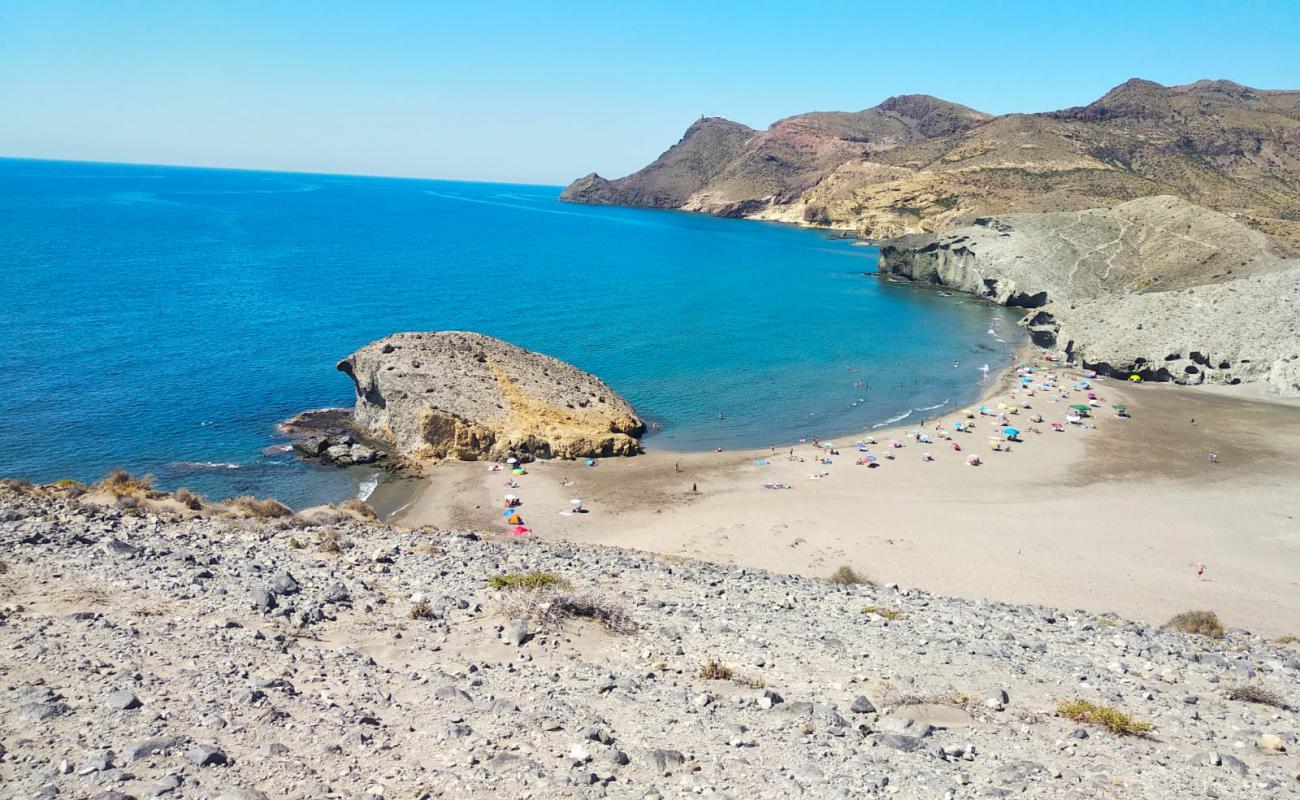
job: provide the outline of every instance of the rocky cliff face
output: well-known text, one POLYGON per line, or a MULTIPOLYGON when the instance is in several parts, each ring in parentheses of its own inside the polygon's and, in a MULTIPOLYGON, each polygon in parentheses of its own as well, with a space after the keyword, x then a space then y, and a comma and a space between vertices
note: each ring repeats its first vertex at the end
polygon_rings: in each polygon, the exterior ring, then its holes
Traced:
POLYGON ((413 460, 452 458, 456 459, 552 457, 568 458, 635 454, 644 426, 628 403, 597 378, 566 363, 480 334, 452 331, 395 334, 365 346, 339 362, 338 369, 352 377, 357 391, 352 421, 364 433, 390 445, 394 453, 413 460))
POLYGON ((1297 329, 1300 262, 1280 262, 1270 251, 1268 237, 1232 218, 1174 197, 1149 197, 1108 208, 1046 214, 1017 214, 981 219, 976 224, 944 234, 913 235, 891 240, 882 245, 880 270, 883 275, 944 286, 984 297, 1001 304, 1037 310, 1023 321, 1039 344, 1059 347, 1086 365, 1126 376, 1135 372, 1147 378, 1197 384, 1263 381, 1282 394, 1300 394, 1300 333, 1297 329))
POLYGON ((992 116, 924 95, 897 96, 863 112, 819 112, 782 119, 761 133, 717 118, 696 123, 679 144, 646 169, 614 181, 579 179, 564 195, 570 201, 669 207, 853 230, 874 239, 943 230, 971 223, 977 217, 1023 212, 1049 212, 1097 208, 1151 195, 1172 194, 1212 209, 1237 214, 1253 228, 1269 233, 1286 253, 1300 253, 1300 92, 1259 90, 1226 81, 1204 81, 1172 88, 1135 78, 1088 105, 1055 112, 992 116), (727 125, 731 135, 717 135, 727 125))

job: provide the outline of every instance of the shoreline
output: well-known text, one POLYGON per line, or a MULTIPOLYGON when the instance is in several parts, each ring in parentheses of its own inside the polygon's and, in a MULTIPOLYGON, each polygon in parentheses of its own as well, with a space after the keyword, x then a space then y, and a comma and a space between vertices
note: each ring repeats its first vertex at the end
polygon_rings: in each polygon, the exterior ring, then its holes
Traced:
MULTIPOLYGON (((1300 514, 1300 500, 1287 488, 1300 482, 1300 415, 1294 407, 1161 385, 1133 385, 1110 378, 1092 383, 1107 411, 1090 426, 1053 433, 1047 425, 1068 405, 1065 398, 1017 395, 1034 407, 1011 419, 1024 429, 1031 414, 1042 413, 1046 421, 1007 452, 991 451, 984 440, 990 417, 976 417, 977 433, 958 434, 963 454, 977 452, 985 464, 972 468, 938 442, 922 445, 909 438, 880 469, 857 465, 845 436, 840 456, 814 470, 813 457, 822 453, 809 443, 733 451, 684 453, 652 450, 633 459, 601 459, 593 469, 576 462, 533 461, 515 489, 504 487, 504 473, 489 473, 485 462, 444 463, 429 468, 423 480, 408 487, 410 505, 391 522, 414 527, 463 528, 506 534, 501 503, 503 492, 519 494, 528 538, 611 545, 824 578, 843 563, 881 583, 896 583, 950 596, 1119 613, 1159 625, 1178 612, 1204 607, 1218 611, 1227 624, 1277 634, 1300 632, 1300 534, 1290 532, 1300 514), (589 514, 560 516, 571 498, 581 498, 589 514), (1120 422, 1108 413, 1113 402, 1126 403, 1133 417, 1120 422), (1207 449, 1218 449, 1220 464, 1206 464, 1207 449), (763 489, 765 483, 785 484, 790 490, 763 489), (921 461, 922 450, 932 451, 934 461, 921 461)), ((971 405, 986 405, 1015 390, 1015 369, 1007 369, 971 405)), ((1036 349, 1026 362, 1049 368, 1068 386, 1083 370, 1044 364, 1036 349)), ((883 443, 917 429, 916 422, 865 432, 883 443)), ((950 411, 927 417, 926 431, 956 420, 950 411)))

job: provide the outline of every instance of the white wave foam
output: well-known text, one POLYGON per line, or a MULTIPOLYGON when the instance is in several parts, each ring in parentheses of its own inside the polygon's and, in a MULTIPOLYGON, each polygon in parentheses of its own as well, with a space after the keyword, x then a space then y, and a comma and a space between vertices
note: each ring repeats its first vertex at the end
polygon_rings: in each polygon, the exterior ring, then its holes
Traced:
POLYGON ((232 470, 241 468, 241 464, 226 462, 177 461, 172 463, 170 466, 183 469, 228 469, 232 470))
POLYGON ((886 420, 884 422, 878 423, 872 426, 873 429, 877 429, 883 427, 899 422, 907 418, 914 412, 910 409, 897 416, 886 420))
POLYGON ((943 402, 927 407, 912 409, 915 411, 925 411, 934 410, 946 406, 950 401, 950 399, 946 399, 943 402))
POLYGON ((364 502, 370 497, 377 488, 381 481, 381 473, 377 471, 372 474, 358 486, 357 499, 364 502))
POLYGON ((1000 343, 1004 344, 1008 343, 1005 340, 999 337, 993 328, 989 328, 987 333, 1000 343))

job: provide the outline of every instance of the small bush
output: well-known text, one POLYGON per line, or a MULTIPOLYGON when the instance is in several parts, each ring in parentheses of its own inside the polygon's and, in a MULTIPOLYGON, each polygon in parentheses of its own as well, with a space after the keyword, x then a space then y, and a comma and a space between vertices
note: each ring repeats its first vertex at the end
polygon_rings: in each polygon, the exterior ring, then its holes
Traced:
POLYGON ((1149 722, 1136 720, 1126 713, 1112 708, 1096 705, 1082 698, 1058 704, 1057 711, 1062 715, 1078 723, 1097 725, 1116 735, 1137 736, 1148 736, 1155 727, 1149 722))
POLYGON ((326 530, 319 537, 317 548, 320 552, 331 554, 338 554, 342 552, 344 544, 343 536, 337 530, 326 530))
POLYGON ((549 572, 536 570, 525 573, 505 573, 492 576, 487 580, 490 588, 501 590, 556 588, 570 585, 567 581, 549 572))
POLYGON ((1247 702, 1265 705, 1277 708, 1285 708, 1285 704, 1280 696, 1273 692, 1257 685, 1241 685, 1229 689, 1227 697, 1231 700, 1247 702))
POLYGON ((408 611, 409 618, 415 620, 422 620, 427 619, 432 615, 433 609, 430 603, 423 601, 412 604, 408 611))
POLYGON ((443 552, 437 545, 430 543, 426 543, 415 546, 412 551, 416 553, 430 555, 439 555, 443 552))
POLYGON ((1214 611, 1189 611, 1177 615, 1167 622, 1164 627, 1170 630, 1217 639, 1222 638, 1225 632, 1224 628, 1214 611))
POLYGON ((173 493, 173 497, 180 503, 188 509, 196 511, 201 510, 203 506, 202 498, 185 487, 181 487, 173 493))
POLYGON ((147 475, 136 477, 121 469, 116 469, 111 472, 95 485, 95 489, 117 498, 132 497, 138 498, 150 496, 153 492, 153 480, 151 476, 147 475))
POLYGON ((226 501, 228 511, 237 515, 259 519, 279 518, 292 516, 293 512, 290 508, 277 500, 270 498, 260 499, 250 495, 245 495, 226 501))
POLYGON ((298 550, 303 548, 303 544, 295 537, 291 537, 288 542, 288 547, 293 550, 298 550))
POLYGON ((9 573, 9 566, 6 561, 0 560, 0 575, 9 573))
POLYGON ((874 585, 871 581, 855 572, 852 568, 846 565, 842 565, 827 579, 830 583, 836 585, 874 585))
POLYGON ((712 657, 699 668, 698 677, 711 680, 733 680, 734 676, 733 670, 714 659, 712 657))
POLYGON ((358 515, 365 519, 373 520, 377 518, 377 515, 369 505, 362 501, 354 498, 342 502, 338 506, 341 510, 348 511, 358 515))
POLYGON ((566 621, 577 618, 594 620, 599 623, 609 632, 619 634, 634 633, 637 629, 636 623, 622 606, 606 602, 590 595, 578 595, 560 592, 554 585, 543 585, 510 592, 500 611, 506 617, 528 619, 540 627, 552 630, 560 630, 566 621))
POLYGON ((1300 637, 1292 634, 1285 634, 1274 639, 1275 644, 1283 645, 1300 643, 1300 637))
POLYGON ((903 612, 891 608, 868 605, 863 607, 862 612, 866 614, 873 614, 891 621, 902 619, 906 616, 903 612))

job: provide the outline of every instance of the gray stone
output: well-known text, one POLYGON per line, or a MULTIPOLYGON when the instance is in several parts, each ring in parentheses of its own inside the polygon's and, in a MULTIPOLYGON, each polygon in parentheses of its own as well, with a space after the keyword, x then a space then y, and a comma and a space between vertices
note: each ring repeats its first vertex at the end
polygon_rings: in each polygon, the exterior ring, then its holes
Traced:
POLYGON ((864 714, 867 713, 875 713, 877 709, 867 697, 860 695, 855 698, 849 709, 854 713, 864 714))
POLYGON ((162 751, 178 746, 182 740, 176 736, 161 736, 133 742, 127 745, 123 754, 128 763, 141 759, 162 751))
POLYGON ((124 690, 119 690, 110 694, 106 700, 106 704, 109 708, 117 710, 131 710, 140 708, 142 704, 134 693, 124 690))
POLYGON ((529 628, 526 620, 520 619, 516 619, 506 626, 503 632, 502 637, 506 644, 512 646, 520 646, 526 642, 529 638, 529 628))
POLYGON ((223 765, 230 763, 227 754, 215 745, 203 745, 199 744, 187 749, 185 756, 188 761, 196 766, 206 766, 223 765))
POLYGON ((286 571, 282 571, 273 576, 271 580, 270 587, 271 591, 278 595, 291 595, 297 593, 300 587, 298 583, 292 575, 286 571))

